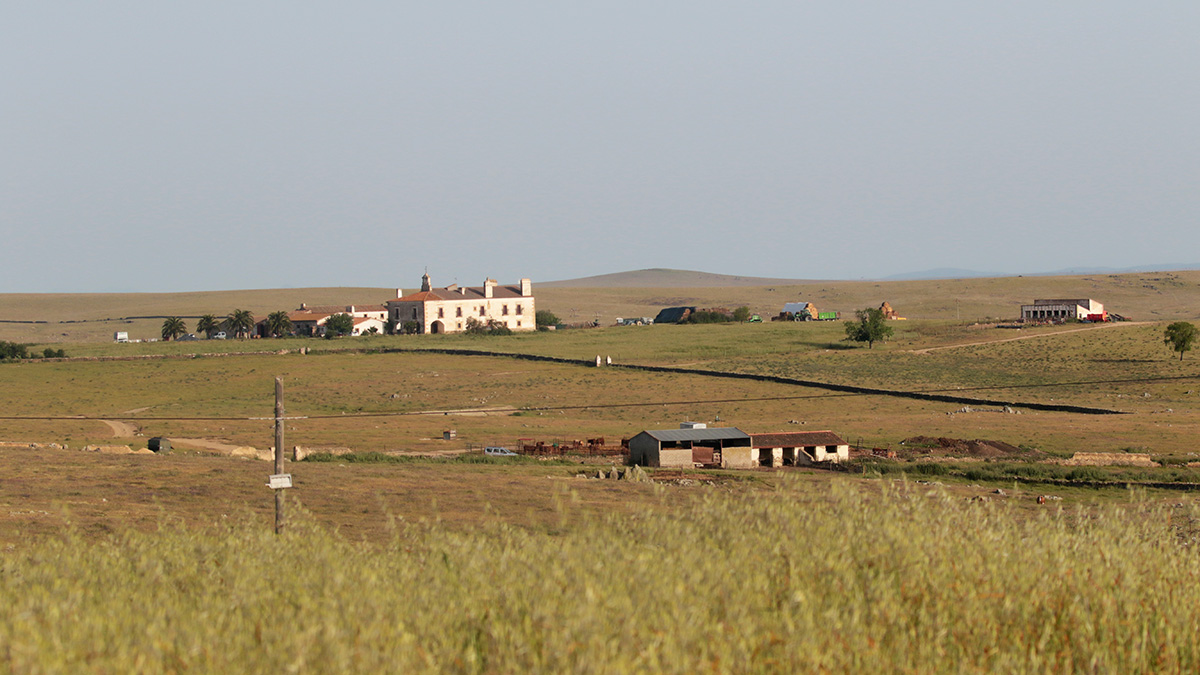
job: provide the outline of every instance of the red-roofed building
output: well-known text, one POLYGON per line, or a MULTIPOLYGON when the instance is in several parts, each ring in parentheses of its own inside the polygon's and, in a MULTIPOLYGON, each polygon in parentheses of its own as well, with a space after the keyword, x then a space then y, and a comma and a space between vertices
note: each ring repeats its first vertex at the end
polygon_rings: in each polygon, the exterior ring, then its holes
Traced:
POLYGON ((436 289, 432 287, 429 275, 424 274, 420 291, 405 296, 401 290, 397 290, 397 298, 386 303, 389 329, 399 333, 408 322, 416 323, 416 333, 454 333, 466 330, 468 321, 473 318, 482 323, 494 322, 515 331, 536 331, 535 306, 531 280, 523 279, 515 286, 500 285, 492 279, 486 279, 483 287, 460 287, 456 285, 436 289))

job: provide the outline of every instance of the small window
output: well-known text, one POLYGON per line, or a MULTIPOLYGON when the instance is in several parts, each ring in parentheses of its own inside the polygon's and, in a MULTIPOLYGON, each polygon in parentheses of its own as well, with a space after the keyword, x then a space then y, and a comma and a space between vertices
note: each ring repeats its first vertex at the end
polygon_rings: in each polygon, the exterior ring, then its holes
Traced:
POLYGON ((519 319, 516 323, 517 328, 522 326, 522 323, 519 319))
POLYGON ((413 308, 412 309, 412 319, 415 320, 418 318, 417 313, 418 315, 418 311, 416 307, 415 307, 413 308))
POLYGON ((486 309, 484 306, 480 306, 479 309, 479 314, 481 317, 486 316, 486 309))
POLYGON ((463 327, 461 322, 458 322, 457 325, 457 329, 459 330, 463 329, 461 328, 463 327))
POLYGON ((462 307, 457 307, 456 310, 456 317, 462 317, 463 313, 462 312, 462 307))
POLYGON ((502 308, 502 315, 508 316, 509 310, 508 305, 503 305, 502 308))
POLYGON ((522 315, 523 313, 523 309, 522 305, 518 304, 516 306, 516 314, 518 315, 522 315))

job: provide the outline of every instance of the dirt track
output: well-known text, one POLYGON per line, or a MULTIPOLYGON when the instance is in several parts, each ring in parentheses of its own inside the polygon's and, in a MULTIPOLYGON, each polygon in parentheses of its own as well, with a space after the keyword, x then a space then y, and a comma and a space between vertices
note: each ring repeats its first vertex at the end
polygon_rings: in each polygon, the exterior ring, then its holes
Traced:
POLYGON ((138 428, 131 424, 124 422, 112 420, 101 420, 106 425, 112 429, 114 438, 126 438, 135 437, 138 428))
POLYGON ((1138 326, 1145 325, 1150 322, 1122 322, 1096 326, 1092 326, 1040 334, 1019 336, 1011 338, 975 342, 920 349, 910 351, 915 354, 924 354, 935 351, 974 346, 995 344, 1030 339, 1051 337, 1065 334, 1092 330, 1107 329, 1125 326, 1138 326))

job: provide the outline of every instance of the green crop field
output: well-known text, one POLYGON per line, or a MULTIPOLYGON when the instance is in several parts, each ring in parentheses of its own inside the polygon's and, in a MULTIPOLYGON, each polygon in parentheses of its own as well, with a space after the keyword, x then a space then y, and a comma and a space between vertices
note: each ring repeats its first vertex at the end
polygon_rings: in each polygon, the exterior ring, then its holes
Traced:
POLYGON ((1179 360, 1161 341, 1165 323, 1198 315, 1200 272, 1141 275, 895 283, 821 282, 808 286, 547 288, 538 301, 568 321, 654 314, 650 308, 676 304, 769 308, 802 298, 845 313, 886 300, 910 318, 873 349, 848 344, 841 322, 611 327, 487 337, 452 335, 112 344, 113 317, 267 311, 300 304, 371 303, 376 289, 320 289, 156 296, 0 296, 0 321, 39 319, 45 324, 0 323, 0 339, 65 348, 69 358, 0 363, 0 455, 8 464, 0 485, 0 656, 10 672, 304 671, 309 672, 551 672, 1008 671, 1175 672, 1196 670, 1194 581, 1196 438, 1200 430, 1200 355, 1179 360), (686 419, 753 432, 831 429, 856 445, 901 449, 913 437, 993 440, 1022 448, 1029 458, 861 461, 844 473, 819 470, 652 472, 655 484, 580 478, 609 465, 595 459, 492 461, 463 451, 529 439, 554 443, 604 437, 612 444, 648 428, 673 428, 686 419), (362 452, 362 459, 292 462, 291 523, 284 537, 271 537, 270 465, 237 450, 272 445, 273 380, 285 384, 286 445, 362 452), (1092 295, 1136 323, 1008 328, 978 319, 1015 314, 1015 305, 1046 296, 1092 295), (598 355, 625 365, 661 366, 990 399, 984 406, 832 391, 814 386, 588 365, 598 355), (1050 463, 1077 452, 1146 453, 1166 467, 1068 467, 1050 463), (84 445, 144 447, 153 435, 171 438, 177 450, 168 455, 83 452, 84 445), (1029 409, 1026 403, 1092 406, 1122 414, 1096 415, 1029 409))

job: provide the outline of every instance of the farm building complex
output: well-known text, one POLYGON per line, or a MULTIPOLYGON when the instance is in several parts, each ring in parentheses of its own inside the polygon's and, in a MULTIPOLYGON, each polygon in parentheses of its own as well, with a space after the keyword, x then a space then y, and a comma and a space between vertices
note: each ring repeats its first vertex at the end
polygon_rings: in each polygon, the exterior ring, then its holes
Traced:
POLYGON ((452 333, 466 331, 470 318, 485 324, 502 325, 514 331, 536 331, 535 304, 530 279, 521 279, 518 285, 504 286, 488 278, 482 287, 460 287, 456 285, 433 289, 429 275, 424 274, 420 291, 406 296, 398 289, 397 298, 386 302, 389 328, 397 332, 406 324, 413 321, 416 333, 452 333))
POLYGON ((748 434, 736 428, 706 428, 702 427, 643 431, 629 440, 630 463, 638 465, 656 467, 679 467, 710 466, 735 469, 761 467, 800 466, 826 462, 837 462, 849 459, 849 444, 831 431, 748 434))
POLYGON ((1021 306, 1021 319, 1028 321, 1040 321, 1069 319, 1086 320, 1105 320, 1106 313, 1102 304, 1089 298, 1082 299, 1035 299, 1033 304, 1021 306))

